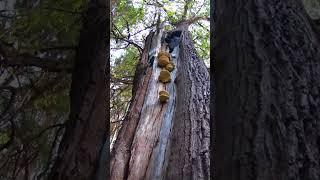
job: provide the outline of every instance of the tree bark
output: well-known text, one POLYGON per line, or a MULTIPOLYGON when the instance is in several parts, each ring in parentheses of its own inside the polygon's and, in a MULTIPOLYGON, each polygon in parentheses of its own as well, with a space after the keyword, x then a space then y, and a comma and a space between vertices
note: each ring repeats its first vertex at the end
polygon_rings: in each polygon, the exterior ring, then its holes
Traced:
POLYGON ((307 15, 300 1, 290 0, 274 1, 266 0, 232 1, 216 0, 216 46, 214 52, 215 67, 216 99, 214 161, 214 172, 216 180, 285 180, 305 180, 320 179, 320 156, 319 152, 320 142, 320 59, 319 42, 309 23, 307 15))
POLYGON ((210 165, 209 147, 210 143, 210 112, 209 108, 210 100, 210 91, 209 74, 203 61, 198 58, 189 32, 184 30, 183 30, 177 64, 177 68, 178 74, 175 82, 177 94, 174 114, 170 148, 168 148, 168 155, 166 159, 168 161, 168 165, 166 175, 164 179, 210 179, 209 165, 210 165))
POLYGON ((148 67, 148 54, 152 41, 153 33, 150 33, 146 40, 145 47, 140 60, 137 66, 135 74, 134 81, 132 100, 128 112, 120 130, 112 152, 111 153, 111 157, 110 170, 111 179, 120 180, 126 179, 128 176, 128 165, 131 154, 131 147, 134 136, 139 120, 147 89, 150 78, 152 71, 152 67, 148 67))
POLYGON ((98 176, 97 172, 99 168, 100 160, 100 152, 108 150, 103 148, 106 141, 108 118, 106 103, 108 99, 108 88, 105 69, 107 60, 106 52, 107 48, 106 33, 108 26, 107 22, 109 18, 106 13, 109 5, 105 0, 97 1, 92 0, 89 4, 82 31, 81 30, 79 45, 74 66, 70 96, 71 96, 70 115, 70 119, 67 123, 65 133, 59 148, 59 154, 52 170, 50 178, 55 180, 60 179, 93 179, 98 176))
POLYGON ((171 54, 172 60, 176 66, 175 70, 171 72, 171 83, 164 84, 158 81, 158 77, 161 70, 157 65, 157 53, 161 50, 165 50, 166 46, 163 42, 163 33, 161 29, 158 33, 152 33, 148 36, 141 60, 139 66, 144 67, 143 70, 137 69, 135 79, 134 97, 131 103, 128 114, 120 131, 111 154, 111 179, 117 180, 128 179, 134 180, 147 179, 209 179, 209 75, 203 61, 196 56, 195 49, 187 31, 182 33, 180 46, 175 48, 171 54), (170 98, 166 104, 161 104, 158 99, 158 95, 159 91, 164 89, 169 92, 170 98))

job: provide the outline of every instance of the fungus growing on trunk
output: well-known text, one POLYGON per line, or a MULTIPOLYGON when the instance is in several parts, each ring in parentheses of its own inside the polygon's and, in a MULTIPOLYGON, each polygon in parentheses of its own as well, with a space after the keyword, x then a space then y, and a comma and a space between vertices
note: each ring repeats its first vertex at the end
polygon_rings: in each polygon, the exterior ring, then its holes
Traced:
POLYGON ((169 62, 165 67, 165 69, 169 71, 170 72, 172 72, 175 66, 173 62, 169 62))
POLYGON ((158 53, 158 66, 163 67, 164 67, 168 64, 170 63, 170 54, 164 51, 162 51, 158 53))
POLYGON ((168 70, 164 69, 162 70, 161 71, 159 77, 159 81, 163 82, 164 83, 170 82, 171 80, 170 72, 168 70))
POLYGON ((163 103, 167 102, 167 101, 169 98, 169 93, 167 91, 163 90, 159 92, 159 99, 161 103, 163 103))

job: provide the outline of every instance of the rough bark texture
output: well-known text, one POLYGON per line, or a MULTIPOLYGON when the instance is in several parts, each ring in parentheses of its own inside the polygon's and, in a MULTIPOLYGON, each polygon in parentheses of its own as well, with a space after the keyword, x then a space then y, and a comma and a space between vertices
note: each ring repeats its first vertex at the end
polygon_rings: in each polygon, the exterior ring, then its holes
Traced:
POLYGON ((307 16, 300 1, 292 0, 260 0, 256 1, 250 0, 227 1, 223 0, 216 0, 216 45, 214 55, 215 62, 216 101, 215 128, 216 132, 214 157, 215 175, 215 180, 311 180, 320 179, 320 156, 319 152, 320 140, 320 60, 319 43, 309 24, 307 16))
POLYGON ((107 17, 106 13, 107 5, 106 1, 101 0, 100 2, 95 1, 91 1, 84 21, 83 29, 80 35, 80 39, 73 74, 70 96, 71 96, 70 119, 67 125, 65 134, 60 145, 58 158, 52 170, 51 179, 94 179, 99 165, 100 153, 106 140, 107 124, 107 112, 106 103, 108 95, 108 89, 105 69, 107 60, 106 53, 106 39, 105 39, 107 28, 107 17))
POLYGON ((133 100, 127 116, 120 131, 111 155, 111 179, 117 180, 128 179, 134 180, 151 179, 170 179, 174 178, 181 179, 209 179, 209 174, 209 77, 208 72, 203 62, 196 57, 195 50, 189 36, 185 35, 180 50, 179 47, 175 48, 171 54, 172 60, 178 67, 171 74, 172 82, 165 84, 158 81, 158 77, 161 70, 157 65, 157 55, 159 51, 167 48, 163 41, 162 30, 155 32, 154 37, 150 36, 147 39, 142 58, 140 62, 145 69, 136 71, 135 84, 133 100), (161 104, 158 99, 159 90, 168 90, 170 96, 169 101, 165 104, 161 104), (180 158, 185 159, 186 163, 180 163, 180 158), (182 75, 176 81, 177 73, 182 75), (153 57, 155 61, 150 64, 150 61, 153 57))
POLYGON ((175 82, 177 91, 177 100, 173 122, 173 128, 171 138, 171 147, 168 152, 167 157, 168 165, 165 179, 210 179, 209 165, 210 163, 209 151, 210 135, 210 129, 209 125, 210 117, 210 112, 209 108, 210 100, 210 91, 209 74, 203 61, 198 58, 192 40, 188 31, 183 31, 181 39, 179 57, 177 63, 178 74, 175 82))

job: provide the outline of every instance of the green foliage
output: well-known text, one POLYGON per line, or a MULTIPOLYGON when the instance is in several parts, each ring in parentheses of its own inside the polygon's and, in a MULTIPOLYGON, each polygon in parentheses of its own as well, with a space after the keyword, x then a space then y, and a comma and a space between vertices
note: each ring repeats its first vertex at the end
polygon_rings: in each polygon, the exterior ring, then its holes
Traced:
POLYGON ((69 94, 67 89, 65 89, 62 91, 57 93, 44 95, 33 102, 36 109, 40 109, 44 111, 53 111, 69 113, 69 105, 70 104, 69 99, 69 94))
MULTIPOLYGON (((68 114, 69 112, 70 100, 69 93, 71 81, 71 76, 66 74, 62 74, 56 77, 56 79, 64 78, 60 80, 56 84, 42 85, 48 87, 46 91, 43 92, 34 98, 30 107, 32 109, 34 109, 48 113, 57 114, 68 114)), ((45 79, 42 83, 46 83, 45 79)))
POLYGON ((0 133, 0 145, 2 145, 8 142, 10 139, 9 135, 6 133, 0 133))
POLYGON ((123 33, 123 31, 126 31, 129 26, 129 28, 131 27, 139 22, 141 22, 142 21, 145 14, 144 11, 144 4, 141 4, 141 6, 137 7, 132 6, 132 4, 127 2, 126 0, 121 0, 117 2, 116 8, 117 16, 113 17, 113 22, 115 25, 120 31, 120 33, 123 33))
POLYGON ((23 115, 23 119, 19 124, 19 125, 16 129, 16 135, 14 136, 18 137, 16 138, 23 142, 27 142, 39 132, 37 131, 40 131, 42 127, 39 121, 38 122, 39 118, 36 117, 41 115, 41 112, 38 111, 34 109, 25 109, 23 115))
POLYGON ((86 1, 84 0, 69 0, 67 1, 45 0, 38 4, 27 8, 24 3, 16 4, 15 11, 17 15, 11 22, 11 26, 1 32, 0 33, 0 38, 7 42, 16 44, 20 53, 28 53, 33 54, 41 48, 63 45, 76 45, 81 25, 81 12, 84 10, 86 1))
POLYGON ((304 6, 307 12, 312 19, 320 19, 320 0, 302 0, 304 6))
MULTIPOLYGON (((210 34, 209 27, 207 27, 203 25, 199 26, 201 27, 194 28, 194 25, 191 29, 191 33, 193 36, 195 44, 195 47, 201 59, 203 59, 207 65, 209 64, 210 56, 210 50, 209 52, 210 46, 210 34)), ((201 23, 200 21, 199 23, 201 23)))
MULTIPOLYGON (((2 87, 11 86, 16 89, 16 97, 12 103, 10 110, 10 114, 5 116, 0 131, 0 145, 9 141, 11 130, 10 121, 14 122, 14 142, 8 146, 6 153, 0 156, 0 162, 6 162, 8 159, 7 169, 0 169, 0 177, 3 179, 12 179, 8 177, 16 174, 11 167, 18 163, 16 172, 20 171, 25 166, 19 158, 26 158, 21 156, 27 154, 30 171, 34 174, 38 174, 39 170, 43 169, 50 155, 51 146, 54 138, 54 133, 57 128, 45 130, 48 127, 56 124, 65 122, 69 114, 70 99, 69 94, 71 81, 70 74, 62 74, 66 72, 48 72, 45 70, 28 66, 28 67, 7 67, 4 74, 1 68, 2 87)), ((13 10, 9 9, 9 18, 5 18, 1 17, 0 26, 0 39, 4 49, 9 58, 21 54, 26 53, 33 56, 40 56, 45 60, 48 58, 63 62, 67 59, 71 61, 74 59, 74 50, 58 49, 61 47, 74 47, 78 45, 78 39, 82 24, 82 20, 87 4, 88 0, 46 0, 36 1, 18 0, 13 10), (50 49, 55 47, 59 48, 54 50, 50 49)), ((1 90, 0 97, 0 114, 9 102, 10 93, 6 92, 8 90, 1 90)))
POLYGON ((128 83, 123 83, 124 81, 127 82, 132 82, 135 71, 136 64, 138 60, 139 56, 138 50, 136 48, 129 46, 129 47, 125 53, 119 58, 118 57, 115 61, 115 65, 111 67, 111 75, 114 80, 111 84, 112 88, 111 93, 111 98, 110 105, 112 110, 111 111, 111 120, 115 121, 119 121, 120 120, 124 117, 127 107, 129 100, 130 102, 132 91, 132 84, 128 83))
POLYGON ((133 76, 135 71, 135 66, 139 57, 139 54, 137 49, 132 47, 129 47, 126 51, 124 55, 119 58, 118 57, 115 61, 115 65, 116 66, 112 67, 112 73, 113 77, 117 78, 128 77, 133 76))
POLYGON ((176 13, 176 11, 172 8, 165 8, 166 12, 167 12, 167 16, 168 20, 172 23, 175 23, 179 21, 180 19, 180 15, 176 13))
POLYGON ((51 141, 48 141, 48 135, 46 134, 37 139, 38 142, 36 142, 40 145, 39 148, 39 159, 43 161, 41 162, 45 162, 48 158, 50 154, 50 149, 51 141))

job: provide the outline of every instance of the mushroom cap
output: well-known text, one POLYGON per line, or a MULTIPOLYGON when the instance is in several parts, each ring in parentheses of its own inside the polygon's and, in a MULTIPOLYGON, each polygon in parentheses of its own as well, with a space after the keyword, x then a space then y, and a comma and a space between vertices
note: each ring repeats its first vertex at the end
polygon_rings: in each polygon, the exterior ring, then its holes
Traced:
POLYGON ((175 66, 173 62, 169 62, 165 67, 165 69, 166 69, 171 72, 172 71, 174 71, 172 70, 176 67, 175 66))
POLYGON ((159 95, 165 95, 169 96, 169 93, 167 91, 163 90, 162 89, 159 93, 159 95))
POLYGON ((162 56, 158 57, 158 66, 163 67, 164 67, 168 64, 169 64, 170 61, 168 57, 166 56, 162 56))
POLYGON ((158 65, 161 67, 165 67, 170 61, 170 54, 168 52, 164 51, 160 51, 158 54, 158 65))
POLYGON ((169 93, 166 91, 160 91, 159 94, 159 99, 161 103, 163 103, 167 102, 167 101, 169 98, 169 93))
POLYGON ((165 51, 160 51, 158 54, 158 58, 162 56, 165 56, 170 58, 170 53, 169 53, 165 51))
POLYGON ((163 82, 164 83, 170 82, 171 80, 170 72, 168 70, 164 69, 162 70, 161 71, 159 77, 159 81, 163 82))

